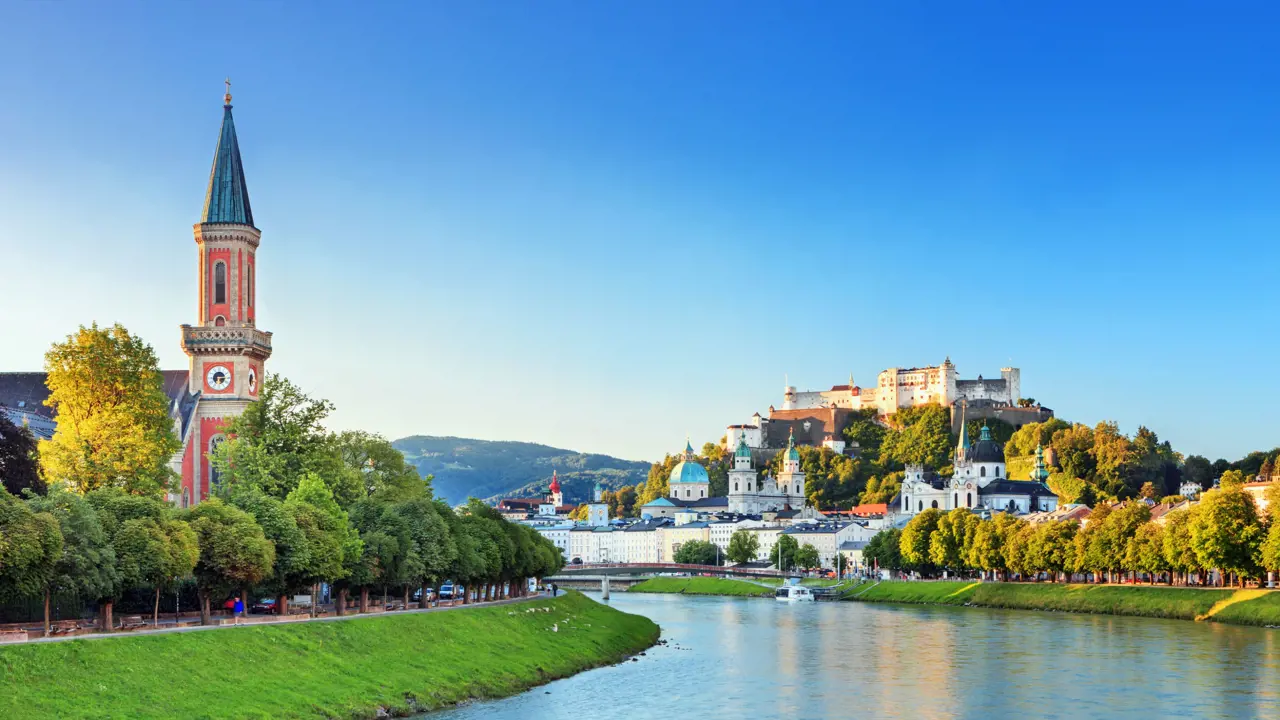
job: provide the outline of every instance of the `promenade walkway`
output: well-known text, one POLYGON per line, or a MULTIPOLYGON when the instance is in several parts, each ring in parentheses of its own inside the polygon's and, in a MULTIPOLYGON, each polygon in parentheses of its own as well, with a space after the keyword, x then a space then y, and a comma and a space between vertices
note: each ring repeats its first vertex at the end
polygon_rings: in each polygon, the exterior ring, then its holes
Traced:
POLYGON ((391 615, 444 612, 472 608, 500 606, 550 598, 549 593, 536 593, 522 597, 483 602, 401 610, 384 611, 371 613, 354 613, 343 615, 326 615, 314 618, 304 615, 273 619, 245 619, 237 624, 190 625, 109 632, 95 632, 83 634, 32 638, 20 644, 60 642, 74 640, 93 640, 175 633, 239 629, 272 625, 338 621, 373 618, 391 615))

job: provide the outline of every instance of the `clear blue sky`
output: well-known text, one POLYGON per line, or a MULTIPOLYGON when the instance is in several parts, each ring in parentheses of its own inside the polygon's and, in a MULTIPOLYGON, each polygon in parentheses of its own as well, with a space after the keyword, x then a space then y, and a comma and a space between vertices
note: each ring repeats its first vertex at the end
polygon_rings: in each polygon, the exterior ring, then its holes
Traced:
POLYGON ((193 223, 199 215, 220 119, 223 76, 229 75, 255 219, 262 230, 259 326, 276 333, 271 368, 338 404, 334 424, 399 436, 418 433, 528 440, 644 460, 722 435, 723 427, 780 402, 784 373, 802 389, 872 379, 882 367, 936 364, 949 354, 964 378, 1021 366, 1024 390, 1070 420, 1150 426, 1184 452, 1231 458, 1280 443, 1280 250, 1280 9, 1271 4, 1073 3, 1052 11, 1037 3, 771 3, 665 2, 375 3, 9 3, 0 8, 0 259, 7 310, 0 315, 0 370, 40 369, 44 349, 82 323, 120 321, 154 345, 166 367, 185 367, 177 325, 195 320, 193 223))

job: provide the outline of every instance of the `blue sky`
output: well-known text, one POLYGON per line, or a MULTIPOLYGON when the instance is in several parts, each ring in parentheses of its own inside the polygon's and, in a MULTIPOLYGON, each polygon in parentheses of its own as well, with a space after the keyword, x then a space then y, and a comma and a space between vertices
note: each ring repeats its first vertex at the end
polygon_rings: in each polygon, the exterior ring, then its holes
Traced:
POLYGON ((120 321, 153 344, 166 367, 185 367, 176 326, 195 319, 193 224, 201 208, 221 112, 222 77, 229 75, 254 215, 261 230, 259 326, 275 333, 270 368, 337 404, 334 424, 400 436, 417 433, 527 440, 644 460, 722 435, 723 427, 780 402, 784 373, 802 389, 871 380, 884 367, 936 364, 949 354, 963 377, 991 376, 1009 362, 1023 369, 1023 390, 1073 421, 1117 420, 1127 433, 1146 423, 1183 452, 1230 458, 1280 443, 1279 241, 1280 135, 1280 9, 1263 4, 1076 4, 1052 10, 1028 3, 828 3, 788 9, 775 2, 603 2, 351 4, 9 3, 0 8, 0 266, 10 310, 0 314, 0 370, 39 369, 46 347, 82 323, 120 321))

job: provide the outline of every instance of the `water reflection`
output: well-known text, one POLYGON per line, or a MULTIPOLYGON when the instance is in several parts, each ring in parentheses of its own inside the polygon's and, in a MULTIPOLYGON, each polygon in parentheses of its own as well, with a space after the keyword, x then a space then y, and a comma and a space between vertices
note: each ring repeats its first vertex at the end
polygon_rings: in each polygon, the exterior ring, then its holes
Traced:
POLYGON ((654 618, 671 644, 652 650, 639 661, 589 672, 507 700, 483 703, 431 715, 432 720, 506 719, 727 717, 732 718, 1106 718, 1280 718, 1280 680, 1274 655, 1277 631, 1148 619, 957 608, 823 603, 791 605, 764 600, 616 594, 611 602, 615 607, 654 618))

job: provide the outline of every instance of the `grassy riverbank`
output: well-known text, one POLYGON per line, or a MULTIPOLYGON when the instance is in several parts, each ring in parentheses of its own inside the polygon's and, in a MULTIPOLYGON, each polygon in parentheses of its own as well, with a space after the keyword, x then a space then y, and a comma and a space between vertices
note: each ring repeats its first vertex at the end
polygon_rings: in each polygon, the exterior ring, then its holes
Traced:
POLYGON ((967 605, 984 607, 1135 616, 1207 621, 1260 626, 1280 626, 1280 593, 1255 590, 1201 589, 1137 586, 989 583, 965 582, 883 582, 864 590, 855 590, 848 599, 859 601, 926 604, 967 605))
POLYGON ((591 668, 614 663, 657 642, 660 629, 647 618, 626 614, 571 592, 558 598, 432 613, 403 613, 341 621, 252 626, 193 632, 0 647, 0 717, 259 718, 374 717, 379 707, 401 714, 449 705, 472 698, 501 697, 591 668))
POLYGON ((656 577, 634 585, 627 592, 650 593, 671 593, 697 595, 711 595, 756 597, 763 596, 772 597, 774 592, 772 589, 744 581, 720 578, 700 577, 656 577))

